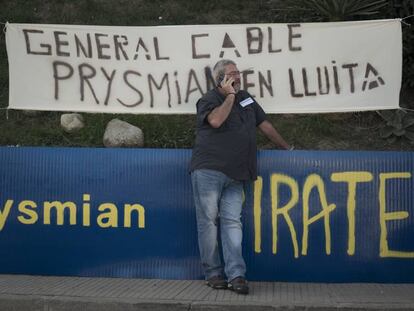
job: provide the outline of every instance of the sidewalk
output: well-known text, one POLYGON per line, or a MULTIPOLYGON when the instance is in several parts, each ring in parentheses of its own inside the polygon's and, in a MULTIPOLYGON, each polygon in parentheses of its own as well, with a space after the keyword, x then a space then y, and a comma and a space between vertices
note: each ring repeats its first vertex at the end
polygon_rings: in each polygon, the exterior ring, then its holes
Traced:
POLYGON ((180 280, 136 279, 69 277, 51 277, 16 275, 0 275, 0 311, 19 311, 23 310, 38 311, 58 311, 79 310, 96 311, 165 310, 414 310, 414 284, 339 284, 250 282, 250 294, 246 296, 238 295, 229 290, 214 290, 206 286, 203 281, 180 280))

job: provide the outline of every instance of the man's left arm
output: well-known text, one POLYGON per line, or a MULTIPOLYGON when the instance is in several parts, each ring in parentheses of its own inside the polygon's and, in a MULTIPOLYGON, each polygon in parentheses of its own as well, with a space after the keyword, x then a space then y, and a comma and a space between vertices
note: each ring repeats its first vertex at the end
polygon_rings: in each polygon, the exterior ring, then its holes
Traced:
POLYGON ((265 120, 258 125, 258 126, 262 133, 271 141, 276 145, 281 147, 287 150, 292 150, 293 146, 289 145, 277 131, 269 121, 265 120))

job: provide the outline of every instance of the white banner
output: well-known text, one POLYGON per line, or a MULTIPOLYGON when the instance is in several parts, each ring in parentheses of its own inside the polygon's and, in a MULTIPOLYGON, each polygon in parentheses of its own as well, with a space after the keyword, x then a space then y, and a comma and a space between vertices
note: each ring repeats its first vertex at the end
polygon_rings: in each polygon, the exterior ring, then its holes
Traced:
POLYGON ((10 74, 10 89, 9 108, 22 109, 115 113, 194 113, 197 99, 214 85, 211 76, 212 68, 217 61, 224 58, 234 60, 241 71, 242 88, 251 93, 267 113, 299 113, 355 111, 398 108, 402 66, 402 43, 400 20, 376 20, 357 22, 276 24, 207 25, 142 27, 122 27, 24 24, 7 24, 6 35, 10 74))

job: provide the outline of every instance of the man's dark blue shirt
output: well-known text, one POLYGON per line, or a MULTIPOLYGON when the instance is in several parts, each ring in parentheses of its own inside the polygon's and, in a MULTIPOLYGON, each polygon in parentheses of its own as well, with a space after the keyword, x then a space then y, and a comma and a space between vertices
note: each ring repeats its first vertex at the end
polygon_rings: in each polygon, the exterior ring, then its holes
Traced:
POLYGON ((213 128, 209 123, 207 119, 208 114, 215 108, 221 105, 226 98, 216 88, 207 92, 197 103, 197 133, 190 166, 190 172, 199 169, 211 169, 220 171, 235 180, 255 180, 257 177, 257 164, 256 127, 262 123, 266 118, 265 112, 249 93, 241 90, 236 94, 234 103, 231 112, 227 118, 219 128, 213 128))

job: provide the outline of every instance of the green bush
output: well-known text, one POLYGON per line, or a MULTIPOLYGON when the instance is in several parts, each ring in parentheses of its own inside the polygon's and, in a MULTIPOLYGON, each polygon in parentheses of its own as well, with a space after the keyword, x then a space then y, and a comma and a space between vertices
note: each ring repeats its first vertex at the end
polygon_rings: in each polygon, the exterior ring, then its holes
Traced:
POLYGON ((380 134, 382 138, 385 138, 391 142, 393 142, 399 138, 404 138, 408 139, 412 143, 414 143, 414 115, 403 110, 391 111, 386 110, 378 113, 386 122, 382 127, 380 134))

